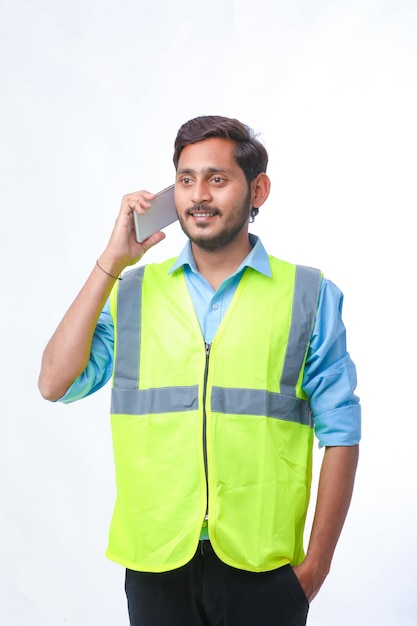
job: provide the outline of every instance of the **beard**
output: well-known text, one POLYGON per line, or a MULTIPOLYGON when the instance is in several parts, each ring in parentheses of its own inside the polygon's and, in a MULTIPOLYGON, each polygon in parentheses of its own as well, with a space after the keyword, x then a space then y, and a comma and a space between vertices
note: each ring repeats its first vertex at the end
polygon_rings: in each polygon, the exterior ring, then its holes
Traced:
MULTIPOLYGON (((191 234, 187 226, 186 218, 178 216, 180 225, 184 233, 192 243, 207 251, 215 251, 224 247, 233 242, 248 222, 252 206, 251 201, 251 190, 249 189, 245 199, 232 217, 220 232, 214 235, 204 232, 211 225, 203 222, 197 225, 198 234, 191 234)), ((203 204, 198 204, 186 211, 186 217, 198 211, 202 213, 209 212, 222 217, 223 214, 219 208, 203 204)))

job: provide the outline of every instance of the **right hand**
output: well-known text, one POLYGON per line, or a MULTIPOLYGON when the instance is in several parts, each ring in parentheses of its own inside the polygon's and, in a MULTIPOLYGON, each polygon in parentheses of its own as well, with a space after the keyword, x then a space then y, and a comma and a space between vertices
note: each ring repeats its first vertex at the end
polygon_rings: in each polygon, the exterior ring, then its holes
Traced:
POLYGON ((89 360, 93 335, 100 313, 110 293, 117 276, 128 266, 138 261, 146 251, 165 237, 164 233, 158 232, 139 244, 136 240, 133 218, 133 210, 143 214, 150 206, 149 202, 156 196, 144 190, 123 196, 119 214, 108 244, 99 258, 100 269, 94 267, 83 287, 67 311, 44 351, 39 379, 39 386, 42 396, 49 400, 56 400, 62 397, 70 385, 85 369, 89 360))
POLYGON ((165 234, 161 231, 155 233, 141 243, 137 243, 134 225, 133 211, 143 214, 151 207, 150 203, 156 195, 144 190, 125 195, 122 199, 120 210, 112 233, 108 244, 100 259, 108 270, 117 275, 127 266, 135 264, 144 254, 150 248, 165 238, 165 234))

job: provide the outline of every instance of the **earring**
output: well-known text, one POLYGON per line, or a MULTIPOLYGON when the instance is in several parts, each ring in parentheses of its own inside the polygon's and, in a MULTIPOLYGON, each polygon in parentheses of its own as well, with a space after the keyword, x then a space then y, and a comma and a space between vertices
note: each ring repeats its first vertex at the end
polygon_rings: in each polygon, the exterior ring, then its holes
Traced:
POLYGON ((253 207, 252 206, 249 222, 252 223, 255 221, 255 217, 257 216, 259 212, 259 208, 253 207))

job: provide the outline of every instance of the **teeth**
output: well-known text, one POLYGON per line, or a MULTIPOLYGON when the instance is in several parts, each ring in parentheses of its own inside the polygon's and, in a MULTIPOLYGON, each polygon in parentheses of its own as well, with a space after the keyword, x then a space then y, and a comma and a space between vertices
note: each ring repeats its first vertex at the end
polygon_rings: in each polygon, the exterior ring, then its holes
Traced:
POLYGON ((215 214, 205 213, 196 213, 198 214, 193 214, 194 217, 210 217, 214 215, 215 214))

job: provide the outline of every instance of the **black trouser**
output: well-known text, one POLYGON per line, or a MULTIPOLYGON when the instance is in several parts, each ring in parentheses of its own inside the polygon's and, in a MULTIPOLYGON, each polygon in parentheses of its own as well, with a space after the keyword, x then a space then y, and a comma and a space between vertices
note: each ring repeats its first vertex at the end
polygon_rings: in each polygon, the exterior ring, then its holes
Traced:
POLYGON ((291 566, 287 565, 271 572, 255 573, 233 568, 223 563, 215 554, 209 541, 200 541, 198 549, 192 560, 186 565, 173 571, 160 573, 149 573, 127 570, 125 587, 131 626, 305 626, 309 604, 291 566))

